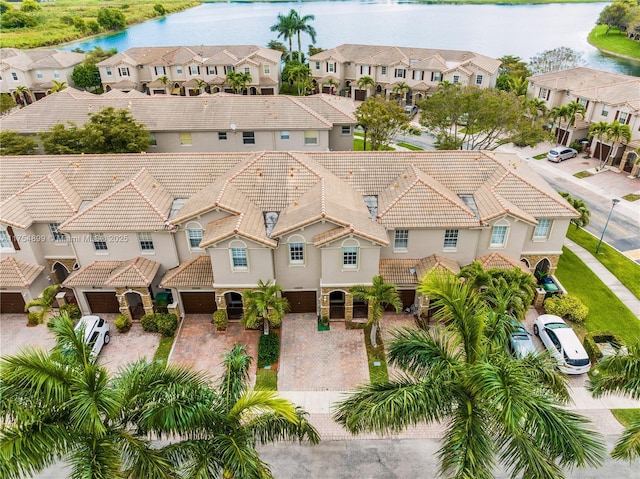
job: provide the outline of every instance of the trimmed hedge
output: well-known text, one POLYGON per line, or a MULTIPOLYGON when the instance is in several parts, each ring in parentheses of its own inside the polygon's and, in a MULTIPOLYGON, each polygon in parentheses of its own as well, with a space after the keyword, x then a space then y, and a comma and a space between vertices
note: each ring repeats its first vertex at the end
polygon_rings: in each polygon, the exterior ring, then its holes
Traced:
POLYGON ((599 331, 588 332, 584 337, 583 344, 590 359, 593 363, 600 359, 602 355, 597 343, 610 343, 617 349, 625 344, 623 339, 619 335, 607 330, 603 330, 599 331))
POLYGON ((258 360, 257 367, 260 368, 277 362, 279 357, 279 338, 277 334, 262 335, 260 337, 258 347, 258 360))
POLYGON ((131 329, 132 323, 131 319, 127 315, 121 314, 117 316, 114 322, 114 325, 117 331, 121 333, 126 333, 131 329))
POLYGON ((165 337, 172 337, 177 329, 178 323, 178 319, 176 315, 172 313, 155 313, 144 315, 141 319, 141 324, 144 331, 151 332, 159 332, 165 337))
POLYGON ((226 309, 222 309, 214 312, 212 317, 212 321, 217 331, 223 331, 227 329, 228 323, 228 317, 226 309))
POLYGON ((555 315, 579 324, 584 323, 590 309, 577 297, 572 295, 566 295, 555 295, 548 298, 544 301, 544 308, 546 313, 555 315))
POLYGON ((140 320, 143 330, 147 332, 158 332, 158 328, 157 324, 156 315, 154 314, 145 314, 140 320))

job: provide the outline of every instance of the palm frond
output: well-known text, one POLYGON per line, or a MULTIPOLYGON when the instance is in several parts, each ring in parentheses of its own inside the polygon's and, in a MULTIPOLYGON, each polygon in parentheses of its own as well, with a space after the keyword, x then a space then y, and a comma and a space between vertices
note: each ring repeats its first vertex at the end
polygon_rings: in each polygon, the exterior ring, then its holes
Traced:
POLYGON ((637 460, 640 456, 640 419, 636 419, 626 428, 612 451, 611 456, 615 459, 631 461, 637 460))
POLYGON ((295 405, 288 400, 280 397, 274 391, 258 390, 249 390, 244 393, 235 403, 229 411, 229 416, 239 418, 252 417, 264 413, 269 413, 278 415, 290 422, 296 422, 297 420, 295 405))
POLYGON ((117 446, 117 438, 110 434, 107 434, 99 438, 92 436, 77 437, 75 442, 77 446, 67 455, 66 460, 71 469, 71 479, 124 479, 120 459, 120 452, 117 446))
POLYGON ((604 358, 598 364, 592 374, 590 383, 588 387, 591 391, 594 397, 600 397, 605 394, 610 393, 623 393, 635 399, 640 399, 640 341, 627 346, 627 351, 621 350, 615 355, 604 358))
POLYGON ((307 413, 300 408, 296 408, 296 421, 291 421, 279 414, 262 414, 252 418, 246 423, 244 427, 251 432, 256 440, 260 444, 266 444, 284 440, 289 441, 296 440, 301 442, 306 441, 314 445, 320 443, 320 437, 318 432, 307 420, 307 413))
POLYGON ((225 410, 229 411, 238 400, 246 391, 249 380, 249 369, 251 362, 251 357, 246 353, 246 349, 243 345, 235 344, 229 353, 225 353, 223 364, 225 369, 223 374, 220 378, 217 386, 218 392, 225 402, 225 410))
POLYGON ((163 449, 152 448, 150 441, 140 439, 124 431, 119 431, 122 461, 122 467, 128 477, 135 478, 171 479, 174 477, 172 465, 163 453, 163 449))

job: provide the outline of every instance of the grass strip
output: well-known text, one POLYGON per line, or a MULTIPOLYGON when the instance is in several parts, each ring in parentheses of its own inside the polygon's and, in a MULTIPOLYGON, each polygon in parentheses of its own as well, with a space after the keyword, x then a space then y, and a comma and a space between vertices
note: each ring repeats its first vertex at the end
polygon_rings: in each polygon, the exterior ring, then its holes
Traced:
POLYGON ((589 268, 571 251, 563 246, 563 253, 560 258, 555 274, 569 294, 576 296, 590 309, 584 325, 587 331, 609 330, 621 336, 628 344, 640 340, 640 321, 629 309, 600 279, 593 271, 589 268))
POLYGON ((623 426, 628 427, 631 422, 635 421, 640 420, 640 409, 612 409, 611 411, 616 418, 623 426))
POLYGON ((413 151, 423 151, 424 149, 418 146, 403 142, 398 142, 397 145, 413 151))
POLYGON ((640 195, 631 193, 623 196, 622 197, 622 198, 630 202, 632 202, 636 201, 640 199, 640 195))
POLYGON ((384 382, 388 381, 388 372, 384 347, 379 328, 377 334, 377 346, 373 347, 370 340, 371 326, 367 325, 364 329, 364 337, 368 360, 368 364, 371 383, 384 382))
POLYGON ((640 300, 640 266, 626 256, 604 242, 601 244, 598 255, 593 254, 596 250, 599 239, 583 229, 577 229, 572 225, 567 232, 567 237, 572 241, 591 252, 617 279, 640 300))
POLYGON ((573 176, 579 179, 586 178, 592 176, 593 176, 593 174, 588 172, 589 171, 581 171, 573 174, 573 176))
POLYGON ((161 361, 165 364, 167 363, 175 338, 176 337, 161 337, 160 341, 153 358, 154 361, 161 361))
POLYGON ((547 157, 547 153, 543 153, 533 156, 534 159, 539 160, 545 159, 547 157))
POLYGON ((256 382, 255 389, 260 390, 277 391, 277 371, 259 368, 256 373, 256 382))

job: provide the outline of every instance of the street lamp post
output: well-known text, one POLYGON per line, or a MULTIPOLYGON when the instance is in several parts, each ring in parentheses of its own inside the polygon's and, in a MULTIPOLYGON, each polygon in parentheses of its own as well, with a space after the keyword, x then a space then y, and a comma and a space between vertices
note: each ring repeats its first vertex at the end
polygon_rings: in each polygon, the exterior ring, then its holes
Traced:
POLYGON ((603 230, 602 234, 594 254, 597 254, 603 241, 604 236, 611 217, 614 208, 620 201, 621 200, 615 198, 613 199, 612 200, 612 205, 606 221, 603 230))

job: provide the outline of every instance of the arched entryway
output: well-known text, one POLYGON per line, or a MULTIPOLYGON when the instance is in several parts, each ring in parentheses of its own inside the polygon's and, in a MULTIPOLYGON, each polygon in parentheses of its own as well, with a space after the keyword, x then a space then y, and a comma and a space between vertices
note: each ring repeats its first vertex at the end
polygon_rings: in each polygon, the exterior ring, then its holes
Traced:
POLYGON ((142 301, 142 298, 140 294, 136 292, 131 291, 126 293, 126 299, 132 319, 139 320, 145 313, 142 301))
POLYGON ((547 276, 548 275, 551 268, 551 265, 550 261, 546 258, 545 258, 541 260, 536 264, 534 275, 535 273, 535 277, 539 279, 547 276))
POLYGON ((252 87, 249 89, 250 95, 257 95, 257 89, 255 87, 252 87))
POLYGON ((60 284, 68 277, 70 273, 66 266, 57 261, 53 264, 52 271, 53 278, 56 284, 60 284))
POLYGON ((224 295, 227 308, 227 313, 228 319, 238 319, 242 318, 243 314, 243 310, 242 295, 236 292, 228 292, 224 295))
POLYGON ((353 298, 353 319, 364 318, 368 318, 368 301, 361 299, 353 298))
POLYGON ((345 319, 345 309, 346 297, 345 292, 341 291, 332 291, 329 296, 330 308, 330 319, 345 319))

